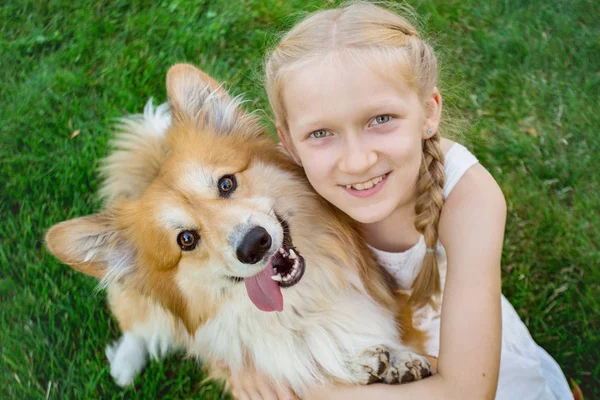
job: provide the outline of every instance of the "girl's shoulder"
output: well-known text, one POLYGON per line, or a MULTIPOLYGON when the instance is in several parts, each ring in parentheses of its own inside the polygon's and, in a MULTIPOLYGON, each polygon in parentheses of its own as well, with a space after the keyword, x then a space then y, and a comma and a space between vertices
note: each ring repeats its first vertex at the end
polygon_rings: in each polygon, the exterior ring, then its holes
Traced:
POLYGON ((452 141, 442 139, 441 146, 445 153, 445 161, 444 166, 446 178, 444 189, 444 196, 446 200, 440 218, 440 239, 447 234, 453 236, 459 233, 462 225, 459 221, 477 220, 485 220, 484 215, 490 220, 497 220, 499 227, 504 227, 506 208, 506 203, 501 189, 496 181, 489 171, 480 164, 475 156, 465 147, 452 141))
MULTIPOLYGON (((442 139, 441 146, 445 154, 444 168, 445 172, 444 197, 446 200, 440 218, 440 226, 447 225, 448 220, 452 220, 451 226, 456 225, 457 219, 471 219, 482 209, 482 213, 489 213, 501 216, 505 213, 506 203, 500 187, 492 175, 480 164, 475 156, 465 147, 460 144, 447 139, 442 139)), ((451 231, 454 229, 441 229, 441 231, 451 231)))
POLYGON ((442 138, 440 143, 442 150, 445 155, 444 166, 445 176, 444 193, 444 197, 448 198, 450 194, 458 183, 462 180, 465 174, 471 169, 478 164, 477 158, 465 147, 460 144, 448 139, 442 138))

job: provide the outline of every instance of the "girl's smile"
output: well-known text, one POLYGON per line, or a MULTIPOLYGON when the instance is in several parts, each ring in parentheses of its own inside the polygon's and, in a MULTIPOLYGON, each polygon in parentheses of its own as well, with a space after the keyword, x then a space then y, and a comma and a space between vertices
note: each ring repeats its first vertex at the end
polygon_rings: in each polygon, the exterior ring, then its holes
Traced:
POLYGON ((367 181, 361 183, 340 185, 345 189, 347 193, 354 197, 363 198, 369 197, 374 195, 381 191, 387 181, 387 179, 391 172, 381 175, 367 181))

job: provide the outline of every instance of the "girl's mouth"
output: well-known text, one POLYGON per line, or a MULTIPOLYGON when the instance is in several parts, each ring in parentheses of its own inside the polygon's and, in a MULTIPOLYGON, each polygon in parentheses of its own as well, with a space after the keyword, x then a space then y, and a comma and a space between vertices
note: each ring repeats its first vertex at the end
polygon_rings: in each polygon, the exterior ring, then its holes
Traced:
POLYGON ((356 184, 348 185, 343 186, 344 190, 349 194, 355 197, 362 198, 366 198, 374 195, 380 191, 384 186, 391 172, 382 175, 374 178, 366 182, 356 184))

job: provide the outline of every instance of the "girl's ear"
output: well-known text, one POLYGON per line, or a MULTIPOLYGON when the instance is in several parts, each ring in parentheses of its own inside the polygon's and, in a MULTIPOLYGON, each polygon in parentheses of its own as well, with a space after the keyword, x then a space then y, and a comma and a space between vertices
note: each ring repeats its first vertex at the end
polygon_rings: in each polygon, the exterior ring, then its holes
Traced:
POLYGON ((432 94, 425 102, 425 118, 422 135, 422 139, 427 139, 434 135, 438 131, 442 113, 442 97, 437 87, 435 87, 432 94))
POLYGON ((300 166, 302 165, 296 153, 290 138, 283 132, 283 128, 278 123, 276 125, 278 136, 283 147, 286 153, 294 162, 300 166))

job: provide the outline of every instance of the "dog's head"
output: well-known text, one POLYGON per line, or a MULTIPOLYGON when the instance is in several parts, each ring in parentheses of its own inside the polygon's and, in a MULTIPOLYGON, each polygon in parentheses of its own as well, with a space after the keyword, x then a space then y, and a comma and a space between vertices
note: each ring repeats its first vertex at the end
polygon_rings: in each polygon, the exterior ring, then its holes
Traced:
MULTIPOLYGON (((289 221, 299 203, 314 195, 309 191, 296 166, 279 150, 254 117, 241 109, 237 100, 232 98, 210 77, 192 66, 181 64, 171 68, 167 75, 167 92, 171 109, 172 121, 163 140, 160 157, 149 157, 147 168, 155 171, 147 183, 133 196, 116 200, 100 213, 63 222, 51 227, 46 238, 48 247, 54 255, 77 270, 100 279, 102 283, 120 282, 154 298, 184 320, 188 329, 192 329, 212 315, 223 301, 243 293, 262 311, 280 311, 283 307, 282 288, 293 286, 301 280, 305 266, 304 258, 294 247, 289 221), (149 165, 156 160, 160 160, 160 165, 149 165)), ((130 157, 148 157, 147 153, 135 154, 135 144, 129 147, 130 157)), ((139 187, 139 182, 131 182, 132 186, 139 187)))

